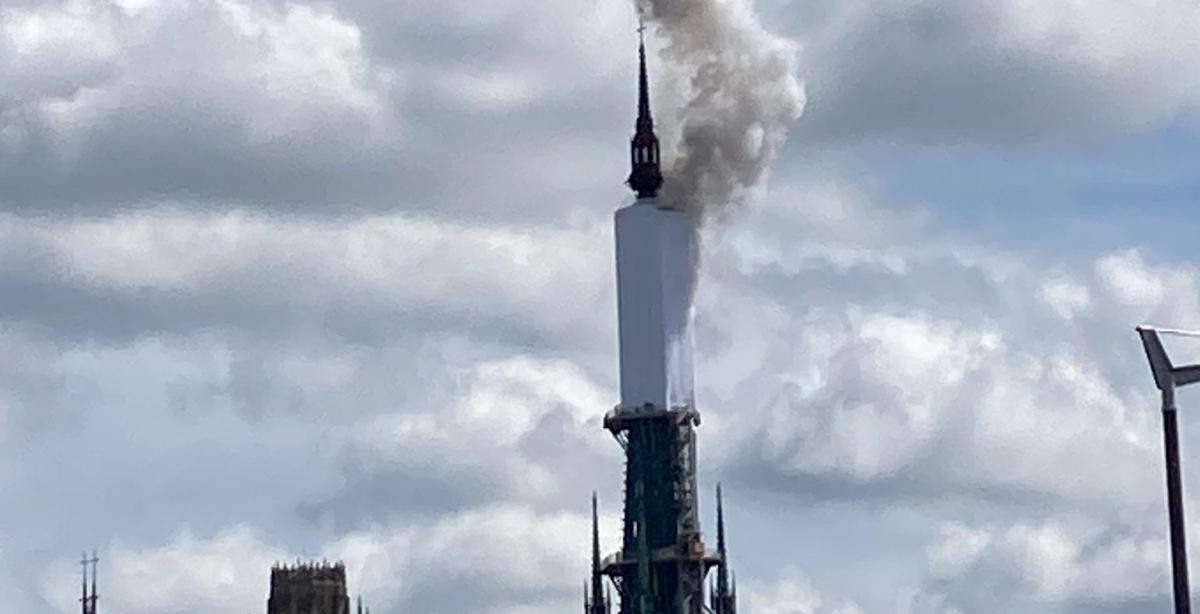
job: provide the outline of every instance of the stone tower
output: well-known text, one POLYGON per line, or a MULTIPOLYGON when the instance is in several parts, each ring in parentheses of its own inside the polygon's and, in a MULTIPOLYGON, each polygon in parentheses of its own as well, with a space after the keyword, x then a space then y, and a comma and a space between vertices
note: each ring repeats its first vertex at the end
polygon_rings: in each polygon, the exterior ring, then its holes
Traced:
POLYGON ((347 592, 345 566, 341 563, 298 563, 294 565, 278 564, 271 568, 270 593, 268 601, 268 614, 351 614, 349 598, 347 592))

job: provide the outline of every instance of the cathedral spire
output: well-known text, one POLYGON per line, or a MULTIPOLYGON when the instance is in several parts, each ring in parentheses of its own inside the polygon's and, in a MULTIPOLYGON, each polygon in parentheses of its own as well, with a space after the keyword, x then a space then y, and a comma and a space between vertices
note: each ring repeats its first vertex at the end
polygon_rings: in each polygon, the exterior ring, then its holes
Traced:
POLYGON ((592 493, 592 593, 594 599, 600 599, 602 591, 600 569, 600 552, 598 522, 598 509, 597 496, 595 492, 592 493))
POLYGON ((720 483, 718 483, 716 488, 717 506, 718 543, 718 549, 722 557, 725 553, 724 525, 723 518, 723 503, 722 492, 720 483))
POLYGON ((585 583, 585 613, 590 614, 608 614, 610 606, 604 590, 601 566, 599 538, 597 494, 593 491, 592 496, 592 567, 590 599, 588 597, 588 588, 585 583))
POLYGON ((639 27, 639 85, 638 114, 635 134, 631 141, 631 171, 627 183, 637 194, 638 198, 654 198, 663 181, 659 163, 659 142, 654 132, 649 100, 649 85, 646 64, 644 37, 645 27, 643 23, 639 27))
POLYGON ((729 579, 730 574, 725 539, 722 491, 719 482, 716 489, 717 503, 717 548, 719 560, 717 571, 716 591, 712 598, 713 611, 717 614, 736 614, 736 588, 731 586, 729 579))
POLYGON ((645 24, 640 24, 638 29, 639 37, 639 97, 637 125, 637 131, 645 131, 653 134, 653 121, 649 101, 649 88, 644 40, 645 24))

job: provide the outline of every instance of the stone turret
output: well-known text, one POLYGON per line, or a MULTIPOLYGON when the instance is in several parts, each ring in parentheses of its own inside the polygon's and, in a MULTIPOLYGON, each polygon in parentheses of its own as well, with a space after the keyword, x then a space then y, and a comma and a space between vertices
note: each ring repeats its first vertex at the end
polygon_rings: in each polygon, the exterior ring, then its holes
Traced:
POLYGON ((270 581, 270 595, 268 601, 268 614, 351 614, 349 598, 347 593, 345 566, 341 563, 315 562, 303 563, 298 562, 294 565, 278 564, 272 567, 270 581))

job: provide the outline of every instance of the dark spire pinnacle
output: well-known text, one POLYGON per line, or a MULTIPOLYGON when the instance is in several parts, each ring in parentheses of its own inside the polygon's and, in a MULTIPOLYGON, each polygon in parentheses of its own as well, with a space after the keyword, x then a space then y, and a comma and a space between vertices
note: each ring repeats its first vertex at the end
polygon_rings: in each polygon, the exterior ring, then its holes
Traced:
POLYGON ((717 571, 717 578, 716 593, 713 598, 714 612, 718 614, 736 614, 736 587, 731 587, 730 578, 730 572, 726 547, 723 511, 723 500, 721 486, 719 482, 716 488, 717 504, 717 550, 720 561, 717 571))
POLYGON ((716 488, 717 508, 718 551, 723 558, 726 552, 725 547, 722 492, 721 486, 719 482, 716 488))
POLYGON ((651 198, 655 196, 663 181, 659 163, 659 142, 654 132, 649 100, 649 85, 647 73, 644 40, 644 24, 639 25, 639 85, 638 114, 635 134, 631 142, 631 173, 627 181, 628 185, 637 193, 638 198, 651 198))
POLYGON ((598 502, 595 490, 592 494, 592 566, 593 574, 599 573, 600 559, 599 534, 598 527, 598 502))
POLYGON ((638 107, 637 130, 653 133, 653 122, 649 100, 649 88, 644 40, 645 24, 640 24, 638 29, 639 37, 639 98, 638 107))
POLYGON ((723 503, 721 486, 718 482, 716 493, 717 499, 717 548, 721 563, 718 569, 717 587, 719 595, 723 596, 727 595, 729 590, 728 579, 728 565, 725 538, 723 511, 723 503))
POLYGON ((589 591, 586 584, 584 589, 585 597, 585 611, 589 614, 606 614, 608 610, 608 601, 605 596, 601 566, 598 521, 598 510, 597 495, 593 491, 592 496, 592 567, 590 601, 587 597, 589 591))

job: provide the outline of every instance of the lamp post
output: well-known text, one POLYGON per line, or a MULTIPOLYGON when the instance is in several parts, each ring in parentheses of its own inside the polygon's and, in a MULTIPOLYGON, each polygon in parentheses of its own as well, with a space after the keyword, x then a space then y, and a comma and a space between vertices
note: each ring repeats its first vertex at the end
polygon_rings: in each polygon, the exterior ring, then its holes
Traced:
POLYGON ((1146 326, 1140 326, 1136 329, 1140 336, 1150 364, 1156 387, 1161 391, 1167 485, 1167 495, 1172 563, 1174 600, 1176 614, 1191 614, 1190 595, 1187 561, 1184 512, 1183 507, 1175 398, 1175 388, 1200 381, 1200 365, 1176 367, 1169 360, 1159 338, 1159 329, 1146 326))

